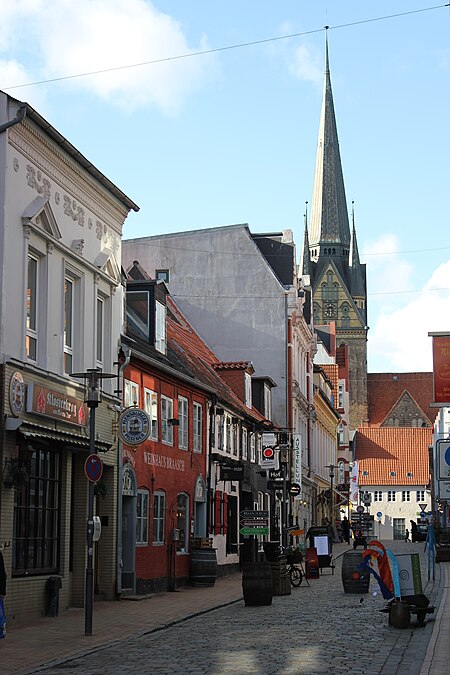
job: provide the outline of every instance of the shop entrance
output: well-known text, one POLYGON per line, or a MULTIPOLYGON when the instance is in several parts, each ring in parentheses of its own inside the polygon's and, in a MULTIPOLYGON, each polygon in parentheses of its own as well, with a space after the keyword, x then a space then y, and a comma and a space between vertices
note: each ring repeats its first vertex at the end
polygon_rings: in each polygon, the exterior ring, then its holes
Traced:
POLYGON ((136 480, 134 472, 131 466, 126 465, 123 469, 122 482, 122 528, 121 583, 122 591, 135 593, 135 557, 136 535, 136 503, 137 497, 136 480))

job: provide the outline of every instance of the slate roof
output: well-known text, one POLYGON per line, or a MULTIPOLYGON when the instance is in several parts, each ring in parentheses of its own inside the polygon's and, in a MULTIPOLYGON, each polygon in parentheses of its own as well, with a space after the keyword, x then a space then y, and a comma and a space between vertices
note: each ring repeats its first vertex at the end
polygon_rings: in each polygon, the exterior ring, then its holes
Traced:
POLYGON ((433 373, 429 372, 411 373, 369 373, 367 377, 368 395, 368 417, 370 426, 379 426, 406 390, 411 396, 432 424, 437 414, 438 408, 430 408, 430 404, 433 400, 433 373))
POLYGON ((400 485, 409 486, 426 485, 430 482, 429 465, 429 447, 432 442, 432 428, 378 427, 360 427, 354 437, 355 451, 355 458, 359 463, 359 485, 400 485), (396 476, 391 476, 391 472, 395 472, 396 476), (363 474, 367 471, 368 475, 363 474))

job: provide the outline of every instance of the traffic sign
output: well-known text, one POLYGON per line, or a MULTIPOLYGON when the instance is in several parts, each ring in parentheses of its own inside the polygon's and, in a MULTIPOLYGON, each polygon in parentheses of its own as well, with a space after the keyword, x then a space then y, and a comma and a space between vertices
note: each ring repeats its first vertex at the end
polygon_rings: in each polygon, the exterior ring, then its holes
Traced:
POLYGON ((419 504, 419 507, 421 511, 425 511, 427 507, 427 504, 419 504))
POLYGON ((438 478, 441 480, 450 479, 450 443, 447 441, 441 441, 443 440, 437 442, 438 456, 438 463, 439 471, 438 478))
POLYGON ((269 534, 269 528, 267 527, 243 527, 239 530, 241 535, 254 535, 258 536, 267 535, 269 534))
POLYGON ((265 469, 276 469, 276 460, 275 451, 274 447, 263 447, 261 454, 261 467, 265 469))
POLYGON ((360 505, 359 504, 356 508, 356 511, 360 514, 364 512, 364 506, 360 505))
POLYGON ((267 510, 244 510, 240 512, 240 516, 241 520, 252 519, 268 519, 269 517, 269 511, 267 510))
POLYGON ((89 481, 94 483, 100 480, 102 476, 103 470, 103 463, 101 459, 96 454, 92 454, 87 457, 84 467, 85 474, 89 481))
POLYGON ((378 511, 380 512, 377 512, 376 516, 378 517, 376 518, 381 518, 382 516, 382 512, 378 511))
POLYGON ((420 517, 421 519, 425 519, 426 517, 426 513, 423 511, 420 512, 420 517))

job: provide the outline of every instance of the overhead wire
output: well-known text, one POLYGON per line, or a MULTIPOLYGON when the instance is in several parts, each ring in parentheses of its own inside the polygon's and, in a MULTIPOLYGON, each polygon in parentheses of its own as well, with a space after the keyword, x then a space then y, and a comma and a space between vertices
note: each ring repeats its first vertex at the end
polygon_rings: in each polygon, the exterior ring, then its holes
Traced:
POLYGON ((118 66, 58 77, 21 84, 0 87, 4 91, 52 83, 102 74, 128 69, 152 65, 201 56, 238 49, 263 44, 300 37, 317 33, 327 30, 334 30, 402 17, 449 7, 450 3, 428 7, 377 17, 331 26, 294 33, 238 43, 230 45, 185 53, 151 60, 137 63, 118 66))

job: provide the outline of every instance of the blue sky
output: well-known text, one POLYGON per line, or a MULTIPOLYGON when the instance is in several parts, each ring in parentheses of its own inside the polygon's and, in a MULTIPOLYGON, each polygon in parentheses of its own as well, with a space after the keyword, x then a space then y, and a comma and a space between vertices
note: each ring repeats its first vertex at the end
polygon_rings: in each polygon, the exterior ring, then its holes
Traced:
POLYGON ((431 331, 450 330, 450 137, 450 8, 416 0, 357 1, 287 0, 89 0, 12 0, 3 8, 0 29, 0 89, 32 105, 77 148, 142 208, 127 218, 124 238, 247 222, 254 233, 292 229, 298 246, 302 240, 304 203, 311 200, 322 89, 324 54, 324 25, 329 25, 330 66, 348 205, 354 200, 360 257, 368 266, 369 306, 369 371, 431 370, 431 331), (304 35, 199 55, 193 53, 300 33, 304 35), (111 72, 23 87, 19 85, 118 67, 111 72), (192 56, 130 68, 121 67, 188 54, 192 56), (370 20, 407 12, 415 13, 377 21, 370 20))

